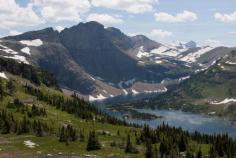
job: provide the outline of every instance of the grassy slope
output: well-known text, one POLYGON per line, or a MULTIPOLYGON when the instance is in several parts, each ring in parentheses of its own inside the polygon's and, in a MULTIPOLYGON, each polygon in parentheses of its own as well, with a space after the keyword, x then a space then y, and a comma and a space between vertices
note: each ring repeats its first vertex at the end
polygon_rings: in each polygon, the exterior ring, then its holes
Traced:
MULTIPOLYGON (((17 84, 17 92, 12 96, 5 97, 3 101, 0 102, 0 109, 6 109, 6 104, 14 98, 25 99, 32 98, 36 104, 47 109, 47 117, 36 117, 36 119, 42 120, 46 121, 49 125, 53 126, 56 134, 61 125, 70 123, 78 130, 85 130, 86 137, 90 130, 94 129, 99 130, 109 131, 111 134, 111 136, 107 135, 99 135, 99 140, 103 146, 101 150, 90 152, 97 155, 103 157, 110 154, 120 155, 116 157, 124 157, 124 150, 118 148, 110 147, 110 143, 114 140, 115 141, 121 141, 125 140, 128 132, 133 133, 134 130, 139 130, 131 127, 127 127, 123 126, 113 125, 105 123, 100 123, 96 122, 95 124, 91 121, 82 120, 75 116, 62 111, 58 110, 54 107, 48 105, 44 102, 38 101, 35 97, 25 93, 23 88, 21 84, 17 84), (117 130, 121 131, 118 137, 117 135, 117 130)), ((31 135, 18 135, 10 134, 8 135, 0 135, 0 146, 1 150, 0 152, 0 156, 8 153, 11 154, 19 154, 23 156, 30 157, 27 155, 36 156, 38 155, 57 154, 60 152, 65 153, 73 153, 83 155, 87 153, 86 148, 86 142, 88 141, 82 142, 77 141, 71 143, 67 146, 63 143, 59 143, 57 136, 43 137, 38 137, 31 135), (31 149, 22 144, 26 140, 30 140, 39 145, 32 149, 31 149), (36 154, 40 151, 43 154, 36 154)), ((41 86, 40 89, 48 92, 52 94, 55 93, 60 94, 60 92, 50 89, 45 86, 41 86)), ((8 111, 12 111, 15 116, 20 119, 24 116, 16 111, 16 109, 7 109, 8 111)), ((16 83, 29 82, 21 78, 14 76, 16 83)), ((134 157, 142 157, 143 153, 133 156, 134 157)), ((132 154, 128 156, 132 157, 132 154)))
MULTIPOLYGON (((76 156, 83 157, 87 154, 94 154, 100 157, 106 157, 123 158, 127 157, 134 158, 143 158, 145 153, 145 147, 142 145, 135 145, 139 151, 139 154, 126 154, 122 148, 116 147, 111 147, 110 143, 114 141, 125 144, 127 135, 127 133, 130 133, 132 141, 135 144, 135 131, 139 132, 141 129, 130 127, 116 125, 112 125, 107 123, 103 123, 88 121, 84 120, 62 111, 58 110, 54 107, 48 105, 44 102, 38 101, 35 97, 25 93, 22 84, 28 83, 28 81, 19 77, 12 76, 16 82, 17 88, 17 92, 12 96, 6 96, 0 104, 0 109, 6 109, 6 104, 15 98, 24 99, 32 98, 34 100, 34 104, 36 104, 47 109, 47 117, 36 117, 37 119, 46 121, 50 125, 54 127, 55 135, 49 136, 39 137, 29 134, 22 135, 10 134, 4 135, 0 133, 0 157, 19 157, 23 158, 44 157, 50 154, 56 157, 69 157, 76 156), (77 141, 75 142, 70 142, 68 146, 64 143, 60 143, 56 135, 59 127, 64 124, 68 124, 68 123, 72 124, 77 130, 84 130, 86 137, 84 142, 77 141), (88 133, 94 128, 96 131, 100 130, 109 131, 112 135, 99 135, 99 140, 102 145, 102 149, 101 150, 86 152, 87 138, 88 133), (25 140, 29 140, 39 145, 34 148, 29 148, 23 144, 25 140), (116 134, 119 129, 120 135, 116 134)), ((209 147, 209 145, 199 145, 193 142, 192 143, 197 152, 200 146, 204 154, 207 154, 209 147)), ((63 95, 59 92, 42 85, 43 86, 38 87, 43 91, 52 94, 57 93, 55 94, 63 95)), ((16 111, 16 109, 11 109, 7 108, 8 111, 12 111, 15 117, 22 119, 23 115, 16 111)))

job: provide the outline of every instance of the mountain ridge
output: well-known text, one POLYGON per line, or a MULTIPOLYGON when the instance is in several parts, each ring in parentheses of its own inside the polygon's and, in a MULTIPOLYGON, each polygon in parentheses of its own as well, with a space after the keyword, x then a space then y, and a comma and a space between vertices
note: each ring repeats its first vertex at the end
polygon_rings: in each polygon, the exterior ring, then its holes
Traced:
POLYGON ((194 47, 196 43, 191 41, 186 44, 192 48, 175 48, 167 46, 149 39, 143 35, 139 35, 131 37, 126 35, 120 30, 116 28, 106 28, 101 24, 97 22, 79 23, 80 24, 65 29, 60 32, 56 31, 52 28, 48 28, 37 31, 31 31, 20 35, 1 38, 1 43, 5 48, 0 49, 1 56, 31 63, 55 74, 61 87, 77 91, 83 95, 95 97, 100 95, 103 98, 111 97, 135 92, 142 93, 146 91, 163 91, 167 85, 161 83, 162 80, 170 79, 174 82, 180 78, 193 74, 197 71, 208 68, 216 59, 214 56, 221 57, 230 52, 231 49, 210 48, 205 50, 205 47, 194 47), (14 54, 7 52, 7 49, 11 49, 14 54), (26 53, 21 50, 28 50, 26 53), (181 60, 185 58, 188 60, 181 60))

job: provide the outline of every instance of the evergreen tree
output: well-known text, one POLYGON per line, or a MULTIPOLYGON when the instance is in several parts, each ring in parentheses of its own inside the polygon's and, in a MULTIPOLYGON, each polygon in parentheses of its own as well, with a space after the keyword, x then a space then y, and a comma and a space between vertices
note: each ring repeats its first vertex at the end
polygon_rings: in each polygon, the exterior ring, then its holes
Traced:
POLYGON ((158 158, 158 154, 159 156, 157 145, 155 145, 154 152, 154 158, 158 158))
POLYGON ((212 146, 209 151, 209 155, 208 153, 209 156, 207 157, 212 158, 217 158, 217 153, 214 147, 212 146))
POLYGON ((80 142, 84 142, 85 141, 84 130, 82 130, 84 131, 80 130, 79 135, 79 140, 80 142))
POLYGON ((182 134, 179 144, 179 151, 182 152, 186 151, 187 146, 187 142, 183 135, 182 134))
POLYGON ((4 92, 4 88, 3 83, 1 78, 0 81, 0 100, 3 100, 4 92))
POLYGON ((129 133, 127 136, 126 146, 125 151, 127 153, 132 153, 133 149, 133 147, 130 137, 129 133))
POLYGON ((87 151, 89 151, 101 149, 101 146, 96 135, 95 131, 94 130, 90 132, 89 135, 87 146, 87 151))
POLYGON ((13 95, 15 93, 16 89, 16 88, 13 81, 11 79, 9 82, 8 81, 6 86, 8 90, 10 95, 13 95))
POLYGON ((62 142, 66 142, 67 140, 66 131, 65 133, 65 128, 64 125, 61 129, 60 127, 59 134, 59 141, 62 142))
POLYGON ((202 152, 200 148, 197 153, 197 154, 196 158, 202 158, 202 152))
POLYGON ((145 158, 154 158, 154 154, 151 142, 149 139, 146 144, 146 149, 145 158))
POLYGON ((188 149, 186 153, 186 158, 194 158, 194 155, 192 150, 190 149, 188 149))

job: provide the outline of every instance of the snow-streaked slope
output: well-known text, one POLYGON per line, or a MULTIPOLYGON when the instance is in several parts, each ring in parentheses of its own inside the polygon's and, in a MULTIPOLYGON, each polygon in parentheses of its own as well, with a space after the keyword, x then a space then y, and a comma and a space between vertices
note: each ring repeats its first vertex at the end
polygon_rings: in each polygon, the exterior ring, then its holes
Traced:
POLYGON ((19 53, 9 48, 8 47, 1 44, 0 45, 0 50, 6 53, 6 54, 15 55, 19 53))
POLYGON ((15 61, 26 63, 24 64, 29 64, 29 63, 26 59, 26 57, 18 55, 13 55, 15 56, 3 56, 1 57, 17 60, 15 61))
POLYGON ((182 61, 190 63, 196 62, 199 57, 200 59, 200 56, 214 49, 215 49, 215 47, 208 46, 204 47, 199 50, 195 52, 190 53, 187 55, 179 59, 182 61))
MULTIPOLYGON (((26 57, 19 55, 19 52, 13 50, 6 46, 2 44, 0 44, 0 51, 4 52, 5 53, 4 55, 0 55, 0 57, 2 57, 17 60, 15 61, 26 63, 24 64, 29 64, 29 63, 26 59, 26 57), (5 55, 6 54, 8 55, 5 55)), ((28 53, 28 50, 23 48, 23 51, 26 51, 23 53, 28 53)), ((21 51, 22 53, 22 50, 21 51)))
POLYGON ((43 45, 43 41, 39 39, 34 39, 36 40, 21 40, 20 43, 25 45, 30 46, 38 47, 42 45, 43 45))

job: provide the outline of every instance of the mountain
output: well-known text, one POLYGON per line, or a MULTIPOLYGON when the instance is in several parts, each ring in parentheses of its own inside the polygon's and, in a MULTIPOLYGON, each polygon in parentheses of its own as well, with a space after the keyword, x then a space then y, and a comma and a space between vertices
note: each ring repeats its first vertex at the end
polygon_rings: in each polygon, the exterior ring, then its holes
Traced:
POLYGON ((169 84, 178 83, 181 79, 200 71, 206 69, 213 64, 217 60, 230 52, 232 48, 220 47, 212 47, 208 46, 202 47, 198 47, 196 43, 191 41, 180 46, 171 46, 162 44, 149 39, 143 35, 139 35, 131 37, 126 35, 116 28, 104 28, 103 25, 96 22, 90 22, 86 23, 79 23, 78 25, 65 29, 60 32, 56 31, 52 28, 48 28, 41 30, 28 32, 15 36, 10 36, 2 38, 0 42, 0 56, 4 58, 10 58, 27 64, 31 64, 53 73, 57 79, 60 86, 67 93, 71 93, 71 91, 77 91, 80 95, 92 100, 97 100, 120 95, 134 94, 148 92, 166 92, 166 88, 169 84))
POLYGON ((236 111, 235 107, 236 99, 236 51, 232 51, 231 53, 218 60, 215 65, 211 66, 210 68, 192 76, 184 81, 180 84, 173 87, 166 93, 149 100, 136 105, 142 107, 162 108, 180 109, 185 111, 200 112, 207 113, 211 115, 216 115, 228 117, 232 119, 236 119, 236 111))

